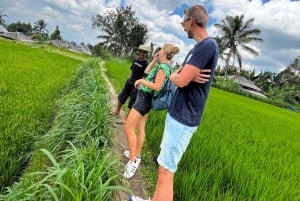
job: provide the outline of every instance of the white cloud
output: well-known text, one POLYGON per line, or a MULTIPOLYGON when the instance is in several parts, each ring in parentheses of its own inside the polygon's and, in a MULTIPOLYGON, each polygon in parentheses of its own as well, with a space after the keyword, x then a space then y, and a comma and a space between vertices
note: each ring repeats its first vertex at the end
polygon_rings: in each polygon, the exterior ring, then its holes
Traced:
MULTIPOLYGON (((299 15, 300 5, 300 1, 282 0, 274 0, 263 3, 262 0, 229 0, 225 1, 221 0, 188 0, 184 2, 179 0, 107 0, 42 0, 38 1, 26 0, 19 1, 1 0, 2 6, 8 16, 5 20, 8 23, 20 21, 33 24, 39 19, 44 19, 49 25, 48 29, 51 33, 55 30, 55 26, 58 25, 62 35, 65 40, 74 41, 78 43, 83 42, 94 44, 98 43, 97 35, 99 35, 98 30, 92 29, 90 17, 98 14, 102 15, 107 11, 115 8, 119 6, 121 2, 131 5, 132 9, 136 11, 136 16, 140 22, 147 25, 149 39, 147 43, 153 43, 159 45, 166 43, 172 43, 180 47, 180 54, 174 59, 181 63, 188 50, 192 48, 194 41, 188 39, 180 24, 182 20, 183 10, 176 14, 171 14, 178 9, 184 4, 190 5, 202 3, 209 11, 210 22, 220 22, 227 15, 239 15, 244 14, 245 19, 254 18, 254 27, 260 29, 261 33, 260 37, 264 39, 264 43, 253 43, 250 45, 259 51, 259 57, 255 57, 243 52, 243 65, 247 68, 251 68, 264 69, 271 69, 276 72, 290 64, 296 57, 300 55, 300 37, 299 33, 300 27, 299 15)), ((210 26, 207 30, 211 36, 215 36, 218 32, 214 26, 210 26)))

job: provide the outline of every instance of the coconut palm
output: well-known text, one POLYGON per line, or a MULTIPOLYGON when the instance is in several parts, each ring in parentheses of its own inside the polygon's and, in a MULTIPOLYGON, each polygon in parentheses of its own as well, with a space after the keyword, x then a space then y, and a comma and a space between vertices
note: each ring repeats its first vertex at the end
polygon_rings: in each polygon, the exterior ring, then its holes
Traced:
POLYGON ((48 24, 42 19, 37 20, 34 24, 33 29, 33 30, 35 33, 40 34, 41 34, 44 39, 48 37, 47 36, 49 32, 46 27, 47 27, 48 24))
POLYGON ((5 19, 4 21, 3 17, 8 15, 3 14, 4 10, 5 9, 0 9, 0 25, 4 25, 5 23, 5 19))
POLYGON ((258 56, 258 52, 247 44, 253 41, 263 42, 262 38, 255 37, 262 32, 258 29, 252 28, 253 22, 254 22, 254 18, 249 19, 245 21, 244 19, 244 15, 239 16, 226 16, 225 21, 224 19, 219 23, 213 25, 221 31, 221 36, 217 36, 220 47, 221 55, 226 55, 225 62, 226 63, 225 70, 225 79, 227 75, 227 68, 229 64, 230 59, 233 58, 233 67, 236 58, 238 60, 239 68, 242 69, 242 58, 241 53, 239 49, 244 50, 255 56, 258 56))

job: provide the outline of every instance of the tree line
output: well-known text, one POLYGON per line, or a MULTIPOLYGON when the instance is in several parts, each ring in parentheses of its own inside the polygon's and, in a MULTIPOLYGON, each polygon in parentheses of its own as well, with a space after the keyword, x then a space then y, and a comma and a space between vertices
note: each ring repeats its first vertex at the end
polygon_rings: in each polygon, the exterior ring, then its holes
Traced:
MULTIPOLYGON (((247 70, 242 68, 243 62, 241 51, 245 51, 255 56, 259 56, 258 52, 249 45, 254 42, 264 42, 259 36, 262 31, 252 26, 255 18, 245 19, 244 15, 238 15, 234 16, 227 16, 220 22, 213 24, 218 29, 220 34, 215 38, 219 46, 219 51, 220 59, 225 60, 225 65, 217 68, 215 76, 224 76, 224 83, 228 82, 227 75, 238 75, 243 76, 252 81, 263 90, 264 94, 271 99, 282 101, 300 109, 300 56, 294 59, 294 61, 278 74, 269 71, 256 73, 255 70, 247 70)), ((147 25, 140 23, 135 16, 135 12, 130 5, 126 7, 120 7, 106 12, 102 15, 98 14, 91 17, 92 27, 99 30, 100 34, 98 36, 100 42, 94 46, 88 45, 94 55, 105 57, 109 55, 113 56, 130 58, 134 57, 136 47, 146 42, 148 38, 148 34, 147 25)), ((19 31, 26 34, 30 34, 43 40, 49 37, 47 27, 47 23, 41 19, 34 23, 33 29, 29 24, 19 22, 10 24, 7 27, 9 31, 19 31)), ((57 26, 55 31, 50 35, 50 39, 61 39, 59 28, 57 26)), ((5 18, 4 10, 0 8, 0 23, 4 24, 3 16, 5 18)), ((151 49, 153 49, 153 45, 151 42, 151 49)))

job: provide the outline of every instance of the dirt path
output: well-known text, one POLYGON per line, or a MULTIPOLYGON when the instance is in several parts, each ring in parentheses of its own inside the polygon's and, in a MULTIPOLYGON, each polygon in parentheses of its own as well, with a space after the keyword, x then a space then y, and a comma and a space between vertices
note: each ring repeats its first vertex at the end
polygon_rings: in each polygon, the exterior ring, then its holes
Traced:
MULTIPOLYGON (((117 119, 116 117, 116 121, 113 125, 113 131, 114 143, 113 150, 115 153, 118 159, 125 165, 125 164, 128 160, 123 155, 124 150, 128 149, 127 140, 126 135, 124 131, 124 124, 118 124, 116 123, 117 119)), ((122 179, 122 184, 130 189, 134 194, 145 198, 149 197, 148 193, 146 190, 146 184, 141 174, 140 169, 141 169, 143 165, 142 162, 134 177, 128 180, 126 179, 122 179)), ((103 63, 101 63, 100 66, 101 73, 108 86, 110 94, 111 105, 113 109, 114 109, 117 103, 117 94, 108 78, 107 79, 106 70, 104 67, 103 63)), ((127 201, 130 193, 123 191, 118 191, 115 196, 114 201, 127 201)), ((120 119, 123 119, 125 115, 124 111, 122 110, 120 114, 120 119)), ((123 175, 123 169, 120 173, 120 177, 123 178, 122 173, 123 175)))

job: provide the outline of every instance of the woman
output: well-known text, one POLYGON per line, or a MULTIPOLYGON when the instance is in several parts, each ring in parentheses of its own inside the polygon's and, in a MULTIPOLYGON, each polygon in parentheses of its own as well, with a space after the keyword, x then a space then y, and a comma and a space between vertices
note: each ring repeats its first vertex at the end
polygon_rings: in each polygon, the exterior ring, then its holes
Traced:
POLYGON ((135 173, 141 161, 141 157, 140 154, 145 137, 145 125, 147 120, 148 114, 151 109, 151 104, 152 96, 158 94, 168 79, 171 73, 170 69, 171 59, 179 52, 179 48, 171 44, 165 44, 154 57, 145 70, 146 77, 143 79, 136 80, 135 87, 139 89, 136 101, 133 106, 128 116, 127 121, 125 125, 125 132, 127 136, 129 151, 125 151, 124 154, 129 160, 125 167, 125 171, 123 176, 128 179, 132 177, 135 173))

